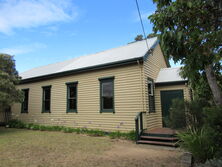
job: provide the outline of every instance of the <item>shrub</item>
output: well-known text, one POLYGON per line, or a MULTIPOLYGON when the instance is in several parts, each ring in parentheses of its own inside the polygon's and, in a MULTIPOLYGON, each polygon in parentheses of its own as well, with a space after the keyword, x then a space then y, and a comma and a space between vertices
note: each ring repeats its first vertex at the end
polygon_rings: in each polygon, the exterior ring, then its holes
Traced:
POLYGON ((9 127, 12 128, 25 128, 26 125, 21 121, 19 120, 10 120, 8 123, 9 127))
POLYGON ((120 138, 122 137, 122 132, 121 134, 118 130, 117 132, 111 132, 110 131, 109 136, 111 139, 120 138))
POLYGON ((214 157, 215 153, 214 136, 214 132, 211 128, 207 127, 202 127, 201 129, 197 129, 193 128, 194 129, 190 129, 186 132, 179 133, 178 136, 181 142, 180 145, 185 149, 192 153, 193 156, 195 161, 198 162, 204 162, 209 159, 211 159, 214 157))
POLYGON ((210 106, 209 105, 206 101, 198 99, 191 101, 186 101, 179 99, 174 99, 171 107, 169 116, 168 120, 167 117, 165 121, 171 128, 179 128, 179 129, 183 128, 188 127, 188 126, 196 129, 202 127, 204 123, 204 107, 210 106))
POLYGON ((74 131, 74 129, 69 127, 65 127, 64 129, 63 127, 63 132, 68 133, 73 133, 74 131))
POLYGON ((29 129, 35 124, 31 123, 27 123, 29 124, 25 124, 25 128, 28 129, 29 129))
POLYGON ((133 131, 131 131, 128 133, 126 133, 125 139, 131 140, 135 140, 136 139, 136 135, 135 131, 131 130, 133 131))
POLYGON ((186 122, 185 109, 185 105, 184 100, 176 99, 174 99, 172 103, 171 109, 170 110, 169 123, 168 123, 170 127, 175 129, 178 128, 178 129, 185 128, 186 126, 186 122))
POLYGON ((201 99, 197 99, 189 102, 187 100, 185 103, 186 120, 187 126, 189 126, 193 128, 201 128, 203 126, 204 122, 203 117, 204 119, 204 108, 209 106, 208 102, 207 102, 204 100, 201 99))
POLYGON ((216 157, 222 157, 222 107, 213 107, 209 108, 205 108, 204 111, 204 116, 205 114, 204 121, 205 125, 209 126, 214 132, 214 137, 215 141, 214 142, 216 149, 216 157))
POLYGON ((124 139, 131 140, 135 140, 136 136, 135 131, 131 131, 127 133, 125 133, 117 131, 118 132, 111 132, 109 133, 109 137, 112 139, 124 139))
POLYGON ((110 132, 110 133, 99 130, 94 129, 80 128, 75 128, 60 126, 53 126, 41 125, 30 123, 24 123, 18 120, 13 120, 9 121, 9 127, 14 128, 24 128, 33 130, 50 131, 62 131, 66 133, 72 133, 74 132, 78 134, 87 134, 91 136, 109 136, 112 138, 121 138, 131 140, 135 140, 135 133, 136 132, 132 131, 128 133, 116 132, 110 132))
POLYGON ((197 167, 222 167, 222 158, 218 159, 214 159, 206 161, 206 163, 197 165, 197 167))
POLYGON ((105 132, 104 132, 100 130, 88 130, 87 134, 89 134, 91 136, 105 136, 105 132))

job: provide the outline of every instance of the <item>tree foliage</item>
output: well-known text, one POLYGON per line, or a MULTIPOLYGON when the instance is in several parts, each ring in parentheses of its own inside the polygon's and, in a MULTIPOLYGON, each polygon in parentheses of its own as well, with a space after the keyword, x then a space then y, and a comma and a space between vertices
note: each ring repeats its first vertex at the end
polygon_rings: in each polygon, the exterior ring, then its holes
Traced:
POLYGON ((141 35, 137 35, 134 40, 136 41, 140 41, 143 40, 143 35, 139 34, 141 35))
POLYGON ((218 105, 222 104, 221 82, 222 78, 221 72, 222 68, 221 61, 222 63, 222 2, 218 0, 158 0, 153 0, 157 5, 157 9, 155 13, 149 17, 149 18, 154 25, 153 29, 155 33, 160 33, 160 39, 164 52, 176 62, 180 61, 184 65, 182 74, 184 77, 188 77, 195 91, 197 91, 200 96, 204 94, 201 90, 208 92, 213 95, 215 103, 218 105))
POLYGON ((23 100, 23 95, 21 91, 17 89, 16 88, 15 84, 16 86, 19 82, 20 78, 17 71, 16 70, 15 66, 15 62, 12 56, 5 54, 0 54, 0 106, 2 107, 6 107, 13 103, 14 102, 21 102, 22 98, 23 100))

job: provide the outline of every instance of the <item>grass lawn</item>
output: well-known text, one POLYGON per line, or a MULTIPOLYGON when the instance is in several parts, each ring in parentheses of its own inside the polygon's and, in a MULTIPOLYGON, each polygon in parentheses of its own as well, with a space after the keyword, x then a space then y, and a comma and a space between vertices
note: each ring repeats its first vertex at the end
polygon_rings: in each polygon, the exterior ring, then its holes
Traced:
POLYGON ((180 166, 180 158, 182 153, 178 150, 161 147, 145 145, 137 145, 133 142, 122 140, 116 140, 105 137, 93 137, 72 133, 37 131, 18 129, 8 129, 0 127, 0 167, 52 167, 90 167, 94 166, 103 167, 166 167, 175 167, 180 166))

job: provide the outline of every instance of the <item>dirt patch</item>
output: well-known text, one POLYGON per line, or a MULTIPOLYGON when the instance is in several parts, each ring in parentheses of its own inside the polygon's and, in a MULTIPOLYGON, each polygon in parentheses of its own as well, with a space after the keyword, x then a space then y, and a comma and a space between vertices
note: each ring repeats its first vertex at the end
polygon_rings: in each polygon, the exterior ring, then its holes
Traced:
POLYGON ((87 167, 95 166, 102 167, 170 167, 176 167, 180 166, 180 158, 182 154, 180 150, 172 148, 146 145, 137 145, 133 142, 122 140, 113 140, 107 137, 92 137, 83 135, 62 133, 63 132, 46 132, 26 130, 8 129, 0 128, 0 167, 19 167, 23 166, 30 167, 87 167))
POLYGON ((170 148, 154 146, 144 145, 137 145, 131 142, 129 142, 125 141, 125 142, 118 141, 113 144, 113 145, 111 149, 105 152, 104 153, 103 155, 98 157, 99 161, 99 162, 95 163, 95 159, 92 163, 93 165, 100 166, 105 166, 109 167, 113 166, 120 167, 148 167, 146 166, 153 167, 178 167, 180 163, 180 157, 183 153, 178 150, 170 148))

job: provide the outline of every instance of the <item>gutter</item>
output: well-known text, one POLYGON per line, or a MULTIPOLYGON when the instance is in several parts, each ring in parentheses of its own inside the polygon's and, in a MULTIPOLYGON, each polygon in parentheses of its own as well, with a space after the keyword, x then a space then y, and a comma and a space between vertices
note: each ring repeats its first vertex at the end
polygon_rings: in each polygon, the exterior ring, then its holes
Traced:
POLYGON ((158 86, 156 87, 161 86, 167 86, 180 85, 184 85, 189 82, 187 81, 189 80, 184 80, 182 81, 175 81, 165 82, 161 82, 155 83, 155 86, 158 86))

